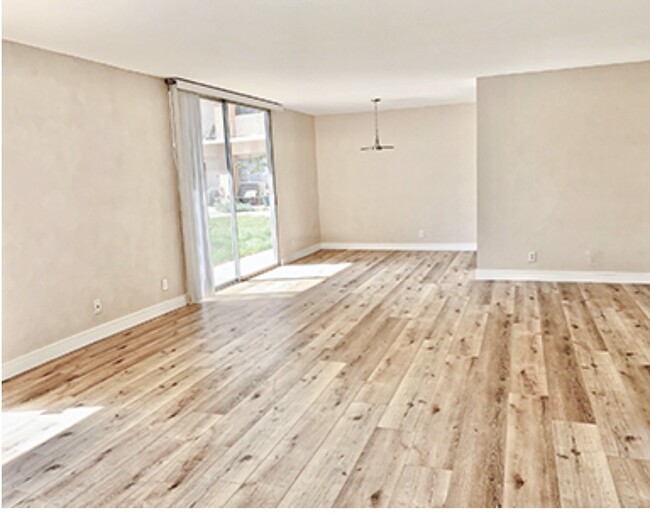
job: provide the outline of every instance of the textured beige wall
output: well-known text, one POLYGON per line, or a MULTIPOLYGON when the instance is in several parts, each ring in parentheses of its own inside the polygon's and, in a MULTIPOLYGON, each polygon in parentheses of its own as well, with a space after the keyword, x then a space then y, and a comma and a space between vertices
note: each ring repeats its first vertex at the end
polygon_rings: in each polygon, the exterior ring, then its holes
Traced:
POLYGON ((398 243, 474 243, 476 236, 475 106, 471 104, 397 110, 380 111, 380 130, 382 143, 396 145, 396 150, 381 152, 360 152, 360 147, 372 144, 374 134, 372 113, 316 117, 317 158, 320 202, 321 235, 324 242, 398 243), (425 238, 419 238, 418 233, 422 228, 425 238))
POLYGON ((320 242, 318 196, 314 124, 314 117, 291 111, 275 111, 271 113, 272 126, 274 165, 278 203, 279 239, 280 257, 285 259, 298 252, 320 242))
POLYGON ((84 330, 185 293, 178 213, 176 176, 172 160, 166 87, 161 80, 3 41, 3 362, 84 330), (94 316, 92 301, 101 297, 104 313, 94 316), (165 293, 161 290, 160 279, 167 276, 171 287, 165 293))
POLYGON ((650 62, 487 78, 478 80, 478 268, 485 269, 596 270, 630 272, 650 272, 650 62), (537 264, 527 264, 528 250, 538 251, 537 264))

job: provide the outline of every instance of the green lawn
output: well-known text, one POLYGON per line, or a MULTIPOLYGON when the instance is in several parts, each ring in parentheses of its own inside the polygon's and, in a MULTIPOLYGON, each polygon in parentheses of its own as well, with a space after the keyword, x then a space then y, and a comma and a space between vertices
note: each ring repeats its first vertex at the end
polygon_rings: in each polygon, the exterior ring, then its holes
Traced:
MULTIPOLYGON (((237 215, 240 257, 245 257, 272 248, 272 237, 270 215, 265 216, 240 213, 237 215)), ((230 217, 209 218, 211 242, 211 248, 213 264, 217 265, 233 259, 230 217)))

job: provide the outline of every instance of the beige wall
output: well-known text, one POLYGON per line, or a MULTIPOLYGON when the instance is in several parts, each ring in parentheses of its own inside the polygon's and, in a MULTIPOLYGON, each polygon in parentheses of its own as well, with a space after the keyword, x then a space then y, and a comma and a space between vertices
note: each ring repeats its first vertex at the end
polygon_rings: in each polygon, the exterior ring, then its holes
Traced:
POLYGON ((320 242, 318 196, 314 126, 314 117, 291 111, 275 111, 271 113, 272 125, 274 164, 278 202, 279 238, 280 257, 284 260, 301 251, 320 242))
POLYGON ((166 87, 161 80, 3 41, 3 363, 55 341, 184 293, 182 255, 179 230, 176 176, 172 161, 166 87), (101 297, 104 313, 94 316, 92 301, 101 297), (169 278, 170 289, 163 293, 160 283, 162 277, 169 278))
POLYGON ((618 65, 488 78, 478 80, 478 268, 485 269, 594 270, 632 272, 650 271, 650 61, 639 64, 618 65), (527 264, 527 252, 538 251, 537 264, 527 264))
POLYGON ((317 154, 320 204, 321 235, 323 242, 395 243, 474 243, 476 236, 475 106, 471 104, 397 110, 380 111, 380 129, 382 143, 396 145, 396 150, 381 152, 360 152, 360 147, 372 144, 374 134, 372 113, 316 117, 317 154), (426 233, 419 239, 418 232, 421 228, 426 233))

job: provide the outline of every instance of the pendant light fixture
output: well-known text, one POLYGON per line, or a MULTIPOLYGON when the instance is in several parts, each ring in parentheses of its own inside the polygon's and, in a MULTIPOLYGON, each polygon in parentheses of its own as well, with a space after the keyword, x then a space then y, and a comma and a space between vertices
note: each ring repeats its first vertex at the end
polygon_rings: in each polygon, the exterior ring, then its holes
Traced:
POLYGON ((378 103, 382 100, 379 98, 370 99, 374 106, 374 114, 375 134, 375 138, 373 146, 362 147, 360 151, 372 151, 393 150, 395 146, 391 145, 382 145, 379 138, 378 115, 378 103))

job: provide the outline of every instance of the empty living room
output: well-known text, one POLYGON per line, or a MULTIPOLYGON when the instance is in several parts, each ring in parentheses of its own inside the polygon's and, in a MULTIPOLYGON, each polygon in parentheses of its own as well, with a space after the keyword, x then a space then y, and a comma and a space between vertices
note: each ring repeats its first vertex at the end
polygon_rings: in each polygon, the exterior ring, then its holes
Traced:
POLYGON ((2 9, 2 509, 233 509, 472 508, 650 508, 650 0, 3 0, 2 9))

